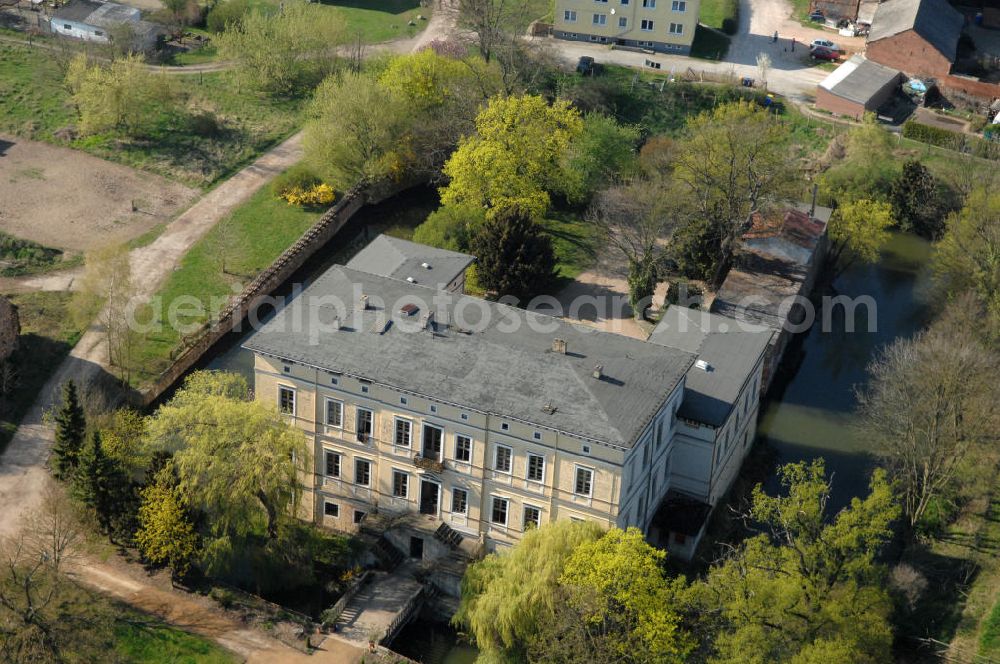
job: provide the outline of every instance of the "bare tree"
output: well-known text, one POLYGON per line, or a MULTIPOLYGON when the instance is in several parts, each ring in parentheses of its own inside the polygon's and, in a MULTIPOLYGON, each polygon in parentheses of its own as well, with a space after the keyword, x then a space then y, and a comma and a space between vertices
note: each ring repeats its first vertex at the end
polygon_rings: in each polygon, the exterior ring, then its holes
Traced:
POLYGON ((598 227, 605 238, 627 261, 630 304, 638 317, 642 313, 641 301, 652 296, 660 271, 660 264, 669 238, 679 224, 680 211, 669 180, 655 180, 639 179, 604 191, 597 196, 588 213, 588 219, 598 227))
POLYGON ((85 319, 92 315, 105 334, 110 364, 120 370, 119 378, 126 381, 130 378, 133 349, 135 342, 135 332, 129 324, 131 300, 134 293, 128 249, 124 246, 112 246, 90 252, 86 255, 85 270, 77 296, 75 310, 85 319))
POLYGON ((996 377, 1000 362, 976 337, 973 326, 977 308, 971 298, 962 298, 952 305, 943 317, 930 328, 911 339, 899 340, 884 350, 869 366, 870 384, 859 392, 863 428, 866 434, 874 438, 876 449, 897 481, 904 512, 911 528, 918 524, 932 502, 955 488, 961 474, 972 471, 963 464, 974 452, 991 452, 986 444, 997 441, 997 428, 1000 423, 995 406, 1000 393, 996 377))
POLYGON ((768 75, 772 65, 772 61, 769 54, 762 52, 757 55, 756 62, 760 79, 766 91, 767 88, 768 75))

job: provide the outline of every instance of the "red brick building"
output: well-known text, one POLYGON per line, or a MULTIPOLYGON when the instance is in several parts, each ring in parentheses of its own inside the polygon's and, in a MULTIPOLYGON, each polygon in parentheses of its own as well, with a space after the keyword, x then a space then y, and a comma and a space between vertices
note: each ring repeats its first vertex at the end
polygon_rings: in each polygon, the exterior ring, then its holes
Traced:
POLYGON ((866 55, 869 60, 904 72, 912 76, 942 78, 950 74, 957 55, 957 47, 964 23, 964 17, 945 0, 886 0, 877 9, 867 41, 866 55))

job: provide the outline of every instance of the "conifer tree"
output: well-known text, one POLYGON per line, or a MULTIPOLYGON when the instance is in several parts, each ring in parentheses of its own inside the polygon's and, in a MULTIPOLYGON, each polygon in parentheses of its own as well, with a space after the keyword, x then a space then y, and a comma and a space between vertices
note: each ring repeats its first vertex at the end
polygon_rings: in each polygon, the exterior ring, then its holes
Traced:
POLYGON ((95 431, 90 438, 89 442, 80 455, 78 464, 73 479, 73 494, 79 501, 94 510, 101 528, 105 532, 110 532, 115 510, 115 491, 118 484, 114 462, 109 459, 104 451, 100 433, 95 431))
POLYGON ((52 465, 55 476, 60 479, 69 479, 77 466, 85 438, 86 424, 84 412, 79 400, 77 390, 74 382, 70 380, 63 384, 62 393, 62 404, 55 417, 56 425, 52 465))

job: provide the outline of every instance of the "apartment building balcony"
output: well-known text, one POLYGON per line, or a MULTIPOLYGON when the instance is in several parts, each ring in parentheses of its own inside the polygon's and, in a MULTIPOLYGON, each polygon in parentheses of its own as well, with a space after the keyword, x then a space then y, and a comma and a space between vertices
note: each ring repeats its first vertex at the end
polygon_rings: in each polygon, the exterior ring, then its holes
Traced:
POLYGON ((445 469, 445 464, 437 458, 429 457, 417 453, 413 458, 413 463, 419 468, 439 473, 442 473, 445 469))

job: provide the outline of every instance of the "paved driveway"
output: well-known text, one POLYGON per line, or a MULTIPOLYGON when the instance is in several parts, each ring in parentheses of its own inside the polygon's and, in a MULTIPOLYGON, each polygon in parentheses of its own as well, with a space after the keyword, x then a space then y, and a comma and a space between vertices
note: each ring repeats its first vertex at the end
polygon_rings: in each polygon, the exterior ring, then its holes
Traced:
POLYGON ((841 37, 834 31, 805 27, 791 18, 793 8, 788 0, 741 0, 740 7, 740 32, 732 38, 727 61, 747 65, 755 65, 758 53, 769 53, 775 70, 793 70, 811 66, 807 45, 817 39, 831 39, 849 54, 864 50, 864 37, 841 37), (780 36, 777 43, 772 42, 775 31, 780 36), (797 43, 794 53, 791 49, 792 37, 797 43))

